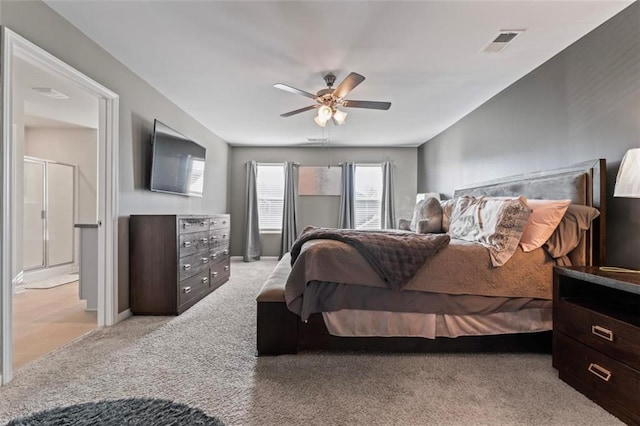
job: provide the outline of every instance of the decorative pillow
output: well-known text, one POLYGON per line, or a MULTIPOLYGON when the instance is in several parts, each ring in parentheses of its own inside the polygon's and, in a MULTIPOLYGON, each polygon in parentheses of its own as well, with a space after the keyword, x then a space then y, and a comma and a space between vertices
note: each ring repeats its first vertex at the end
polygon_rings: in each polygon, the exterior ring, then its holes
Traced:
POLYGON ((401 217, 398 222, 398 229, 410 231, 411 221, 407 219, 402 219, 401 217))
POLYGON ((530 214, 530 210, 527 206, 524 197, 512 199, 500 199, 482 196, 478 198, 471 198, 469 204, 465 207, 459 200, 454 211, 449 230, 450 237, 470 241, 475 241, 488 248, 493 266, 502 266, 511 258, 517 247, 530 214))
POLYGON ((442 222, 442 209, 439 201, 435 198, 431 197, 420 201, 416 204, 414 211, 413 218, 408 228, 413 231, 417 231, 419 222, 423 220, 429 220, 429 226, 424 228, 432 230, 428 232, 441 232, 442 222))
POLYGON ((453 199, 445 200, 440 202, 442 210, 442 231, 446 233, 449 231, 449 228, 453 211, 456 205, 457 197, 453 199))
POLYGON ((475 201, 475 197, 466 195, 449 200, 444 203, 443 210, 443 231, 448 233, 450 228, 450 224, 455 220, 456 215, 465 210, 474 199, 475 201))
POLYGON ((529 252, 543 246, 553 233, 562 219, 571 201, 569 200, 541 200, 529 199, 526 204, 532 211, 521 237, 520 244, 524 252, 529 252))
POLYGON ((558 226, 544 246, 548 253, 554 258, 559 258, 568 254, 579 245, 581 239, 585 231, 589 229, 593 220, 600 215, 598 210, 589 206, 570 204, 564 216, 558 226))

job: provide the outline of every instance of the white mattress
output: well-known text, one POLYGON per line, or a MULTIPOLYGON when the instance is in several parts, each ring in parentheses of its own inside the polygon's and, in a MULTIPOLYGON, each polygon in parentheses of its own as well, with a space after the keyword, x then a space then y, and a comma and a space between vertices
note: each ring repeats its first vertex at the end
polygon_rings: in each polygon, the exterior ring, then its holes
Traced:
POLYGON ((525 333, 547 331, 552 329, 552 308, 537 308, 535 309, 525 309, 513 312, 501 312, 483 315, 459 315, 408 313, 381 311, 353 310, 343 310, 332 312, 323 312, 324 321, 330 334, 343 337, 419 337, 433 339, 437 337, 449 337, 525 333))

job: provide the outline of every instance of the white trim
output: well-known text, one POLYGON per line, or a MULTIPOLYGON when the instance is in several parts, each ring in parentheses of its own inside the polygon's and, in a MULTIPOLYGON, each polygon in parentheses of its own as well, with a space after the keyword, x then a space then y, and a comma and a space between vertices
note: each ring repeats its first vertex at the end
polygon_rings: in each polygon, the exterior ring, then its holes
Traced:
POLYGON ((12 365, 13 361, 12 350, 12 288, 6 283, 12 283, 11 271, 12 267, 11 244, 11 230, 12 216, 10 207, 11 203, 12 171, 12 148, 10 142, 12 138, 12 109, 9 101, 12 97, 12 89, 10 72, 11 68, 11 59, 13 55, 13 46, 9 39, 7 32, 2 31, 2 57, 0 74, 2 75, 2 133, 1 184, 2 188, 0 201, 2 210, 0 217, 0 344, 1 351, 0 356, 0 385, 7 383, 12 379, 12 365))
POLYGON ((117 319, 117 321, 118 323, 123 321, 127 319, 132 316, 132 313, 130 309, 128 309, 118 314, 117 319))
POLYGON ((12 378, 12 280, 11 226, 13 220, 10 207, 13 184, 13 169, 12 162, 13 154, 11 128, 12 118, 12 66, 14 57, 18 57, 25 61, 59 77, 71 80, 89 92, 100 98, 99 137, 100 163, 98 167, 102 186, 99 186, 98 221, 103 224, 99 228, 99 248, 101 255, 99 259, 99 271, 98 326, 115 324, 119 318, 117 310, 117 220, 118 194, 119 96, 39 47, 13 32, 6 27, 2 27, 2 67, 0 71, 2 75, 2 151, 0 181, 2 192, 0 200, 2 211, 0 218, 0 332, 2 351, 0 358, 0 384, 7 384, 12 378))

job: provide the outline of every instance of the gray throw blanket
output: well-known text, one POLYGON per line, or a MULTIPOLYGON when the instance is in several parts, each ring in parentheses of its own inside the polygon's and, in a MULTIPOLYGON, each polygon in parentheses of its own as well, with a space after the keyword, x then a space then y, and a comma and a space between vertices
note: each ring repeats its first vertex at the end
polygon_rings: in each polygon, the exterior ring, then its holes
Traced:
POLYGON ((319 239, 337 240, 349 244, 359 251, 375 271, 391 289, 401 290, 428 260, 449 244, 450 238, 448 234, 420 234, 404 232, 384 231, 361 231, 345 229, 335 229, 307 227, 296 241, 291 250, 291 264, 293 265, 299 254, 304 243, 310 240, 319 239))

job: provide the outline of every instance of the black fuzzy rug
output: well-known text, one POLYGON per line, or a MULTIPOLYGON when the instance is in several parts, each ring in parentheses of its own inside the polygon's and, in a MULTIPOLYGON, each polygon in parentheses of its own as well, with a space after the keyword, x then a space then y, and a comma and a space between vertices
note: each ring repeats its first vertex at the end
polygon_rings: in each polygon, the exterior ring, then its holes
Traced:
POLYGON ((108 426, 125 425, 129 426, 138 425, 153 425, 176 426, 188 425, 207 426, 224 426, 223 422, 217 418, 209 416, 199 409, 190 407, 186 405, 166 400, 156 399, 132 398, 125 399, 85 403, 52 409, 17 418, 8 423, 7 426, 72 425, 103 425, 108 426))

